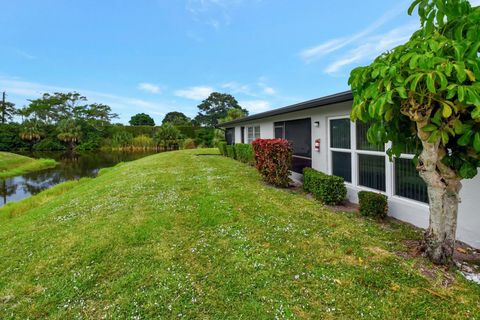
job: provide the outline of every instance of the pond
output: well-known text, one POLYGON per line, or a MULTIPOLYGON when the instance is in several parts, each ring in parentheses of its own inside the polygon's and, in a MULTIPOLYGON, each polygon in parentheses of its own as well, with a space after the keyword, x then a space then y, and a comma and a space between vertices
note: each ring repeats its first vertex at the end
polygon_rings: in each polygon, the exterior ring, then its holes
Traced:
POLYGON ((0 207, 11 201, 18 201, 27 197, 38 193, 55 185, 63 182, 69 180, 79 179, 83 177, 95 177, 101 168, 113 166, 120 162, 125 162, 134 160, 156 153, 152 151, 150 152, 88 152, 76 153, 54 152, 36 152, 25 155, 35 158, 48 158, 55 159, 59 164, 54 168, 39 171, 13 177, 0 179, 0 207))

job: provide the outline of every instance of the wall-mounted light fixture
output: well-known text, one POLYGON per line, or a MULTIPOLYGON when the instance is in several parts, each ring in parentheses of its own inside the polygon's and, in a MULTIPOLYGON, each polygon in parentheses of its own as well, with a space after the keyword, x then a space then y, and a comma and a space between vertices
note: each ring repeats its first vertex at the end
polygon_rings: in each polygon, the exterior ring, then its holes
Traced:
POLYGON ((314 124, 315 127, 319 127, 320 126, 320 122, 319 121, 315 121, 314 124))

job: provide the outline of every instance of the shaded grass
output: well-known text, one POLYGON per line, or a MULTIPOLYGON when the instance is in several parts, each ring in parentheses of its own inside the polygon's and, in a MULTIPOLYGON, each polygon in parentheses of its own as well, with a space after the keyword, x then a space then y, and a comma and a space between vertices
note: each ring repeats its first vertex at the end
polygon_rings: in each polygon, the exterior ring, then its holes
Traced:
POLYGON ((5 152, 0 152, 0 178, 9 177, 24 174, 29 172, 41 170, 54 167, 58 164, 54 159, 35 159, 21 155, 5 152))
POLYGON ((253 168, 224 157, 197 157, 195 153, 217 153, 213 150, 187 150, 158 154, 102 171, 98 178, 81 181, 53 191, 47 201, 20 202, 0 210, 0 318, 180 318, 354 318, 459 319, 480 317, 479 287, 452 273, 454 283, 446 287, 441 284, 447 273, 434 267, 435 277, 424 276, 419 267, 432 268, 428 261, 420 258, 401 259, 395 252, 406 250, 401 240, 421 238, 418 231, 403 224, 379 224, 351 213, 336 213, 301 195, 266 186, 253 168))

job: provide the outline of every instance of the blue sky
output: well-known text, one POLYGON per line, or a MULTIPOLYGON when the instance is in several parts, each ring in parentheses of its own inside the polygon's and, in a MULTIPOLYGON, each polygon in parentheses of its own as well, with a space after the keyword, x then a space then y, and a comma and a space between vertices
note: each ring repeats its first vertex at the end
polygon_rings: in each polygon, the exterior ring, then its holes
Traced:
POLYGON ((21 0, 11 1, 1 0, 0 28, 2 36, 0 43, 0 91, 6 90, 9 99, 20 106, 44 92, 75 90, 87 96, 90 101, 109 104, 121 117, 116 121, 126 123, 134 113, 148 112, 158 124, 168 111, 181 111, 190 116, 196 116, 198 103, 213 91, 232 93, 242 105, 254 113, 346 90, 349 71, 356 66, 368 64, 376 55, 405 41, 418 26, 417 16, 408 17, 406 13, 410 1, 365 0, 361 1, 275 0, 141 0, 135 1, 99 0, 21 0))

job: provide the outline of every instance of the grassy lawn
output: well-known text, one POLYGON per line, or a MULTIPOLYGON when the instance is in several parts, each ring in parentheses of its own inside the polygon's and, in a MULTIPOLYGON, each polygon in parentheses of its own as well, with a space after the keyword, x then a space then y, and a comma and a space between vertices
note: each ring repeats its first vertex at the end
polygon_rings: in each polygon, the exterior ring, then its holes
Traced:
POLYGON ((6 152, 0 152, 0 178, 1 178, 19 175, 34 171, 37 171, 53 167, 57 164, 55 160, 49 159, 35 159, 28 157, 12 153, 6 152))
POLYGON ((480 286, 468 282, 455 273, 432 267, 426 260, 399 254, 407 250, 401 240, 421 238, 421 233, 403 224, 383 224, 361 218, 355 214, 334 212, 301 194, 266 186, 253 168, 220 156, 196 156, 195 153, 218 153, 214 150, 190 150, 158 154, 103 170, 99 177, 60 185, 17 204, 11 204, 0 210, 0 318, 95 318, 189 318, 214 319, 331 318, 480 319, 480 286))

